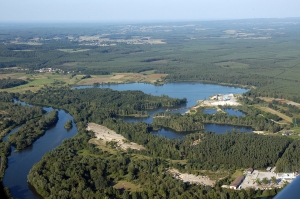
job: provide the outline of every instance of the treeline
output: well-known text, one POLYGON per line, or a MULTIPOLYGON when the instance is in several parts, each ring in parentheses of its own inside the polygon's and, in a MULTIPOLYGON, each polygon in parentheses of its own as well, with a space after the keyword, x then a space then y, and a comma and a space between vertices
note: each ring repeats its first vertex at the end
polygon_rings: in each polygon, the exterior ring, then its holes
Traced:
POLYGON ((18 150, 25 148, 30 145, 37 139, 45 133, 45 131, 55 124, 58 120, 58 113, 56 110, 52 110, 52 111, 48 113, 40 118, 33 119, 26 122, 19 130, 12 134, 8 137, 9 142, 13 144, 16 148, 18 150))
POLYGON ((11 148, 9 143, 5 141, 2 141, 1 139, 0 144, 0 182, 1 182, 4 176, 5 170, 7 166, 7 158, 11 151, 11 148))
POLYGON ((24 80, 19 79, 3 78, 5 79, 0 79, 0 89, 10 88, 25 84, 29 83, 28 82, 24 80))
POLYGON ((190 150, 187 158, 190 164, 190 167, 194 169, 207 169, 212 168, 213 170, 217 170, 225 165, 229 165, 237 168, 241 167, 246 168, 250 167, 255 168, 264 168, 268 166, 274 166, 276 163, 279 157, 281 157, 285 150, 291 142, 291 140, 285 137, 265 136, 249 133, 236 133, 218 134, 211 133, 209 134, 204 134, 203 138, 200 138, 201 142, 190 150), (196 166, 199 165, 200 167, 196 166))
POLYGON ((276 171, 279 172, 295 172, 295 171, 299 172, 300 170, 300 159, 299 155, 300 151, 300 140, 294 140, 289 146, 286 150, 284 154, 282 156, 277 162, 276 167, 276 171))
POLYGON ((204 126, 201 120, 199 120, 199 118, 191 116, 192 115, 182 115, 179 113, 175 114, 171 114, 168 116, 156 116, 154 119, 152 124, 155 129, 158 129, 162 127, 167 127, 179 132, 188 131, 195 131, 204 129, 204 126))
POLYGON ((235 116, 229 116, 228 114, 224 113, 218 113, 213 115, 211 114, 204 114, 200 116, 201 118, 200 120, 204 123, 212 123, 227 124, 243 126, 249 126, 255 129, 255 130, 262 131, 262 130, 271 132, 273 133, 278 131, 281 130, 281 126, 271 121, 266 117, 263 117, 265 116, 259 114, 255 115, 249 115, 238 117, 234 115, 235 116))

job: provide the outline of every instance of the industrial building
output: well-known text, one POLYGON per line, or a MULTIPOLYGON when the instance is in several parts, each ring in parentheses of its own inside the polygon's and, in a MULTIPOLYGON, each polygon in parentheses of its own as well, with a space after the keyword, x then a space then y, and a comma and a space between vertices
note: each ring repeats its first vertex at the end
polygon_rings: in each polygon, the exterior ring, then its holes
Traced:
POLYGON ((237 189, 239 186, 243 181, 245 177, 246 176, 238 176, 230 185, 230 189, 237 189))

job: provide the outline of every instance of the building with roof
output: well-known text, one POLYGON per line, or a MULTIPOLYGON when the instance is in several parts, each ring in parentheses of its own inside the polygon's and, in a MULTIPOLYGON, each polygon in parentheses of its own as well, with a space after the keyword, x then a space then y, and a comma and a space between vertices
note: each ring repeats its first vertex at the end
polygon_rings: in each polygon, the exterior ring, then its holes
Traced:
POLYGON ((248 168, 247 170, 247 174, 252 174, 254 170, 253 168, 248 168))
POLYGON ((243 181, 245 177, 246 176, 238 176, 230 185, 230 189, 237 189, 239 186, 243 181))

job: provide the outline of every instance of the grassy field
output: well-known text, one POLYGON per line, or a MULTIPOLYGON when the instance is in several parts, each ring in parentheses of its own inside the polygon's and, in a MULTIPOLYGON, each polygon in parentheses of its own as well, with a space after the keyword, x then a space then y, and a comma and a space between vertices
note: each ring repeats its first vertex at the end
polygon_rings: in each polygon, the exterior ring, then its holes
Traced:
POLYGON ((141 192, 142 190, 142 189, 140 185, 136 185, 131 182, 126 181, 122 180, 120 181, 118 181, 117 184, 116 183, 113 187, 116 189, 123 189, 133 192, 138 192, 136 191, 141 192))
POLYGON ((271 113, 276 115, 282 118, 283 120, 279 122, 282 123, 287 123, 285 122, 291 123, 293 122, 291 117, 288 117, 288 116, 277 111, 268 107, 264 107, 260 105, 255 105, 255 107, 263 111, 271 113))
POLYGON ((43 87, 47 85, 48 86, 56 84, 65 85, 92 85, 95 83, 118 83, 137 82, 141 82, 154 83, 161 80, 162 77, 166 76, 166 74, 154 74, 154 70, 150 71, 146 71, 142 73, 115 73, 111 75, 91 75, 91 78, 83 79, 81 78, 85 75, 77 75, 73 77, 69 74, 66 75, 54 73, 38 73, 34 74, 18 73, 4 74, 0 74, 0 79, 4 78, 21 79, 26 80, 30 83, 27 84, 7 89, 0 89, 0 91, 17 92, 23 93, 26 90, 36 91, 43 87))

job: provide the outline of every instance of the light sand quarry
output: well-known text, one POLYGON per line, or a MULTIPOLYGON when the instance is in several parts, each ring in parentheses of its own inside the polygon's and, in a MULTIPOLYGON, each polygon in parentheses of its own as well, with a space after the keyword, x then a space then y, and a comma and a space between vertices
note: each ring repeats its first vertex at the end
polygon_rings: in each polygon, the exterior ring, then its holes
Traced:
POLYGON ((206 176, 198 176, 191 174, 184 173, 180 173, 178 170, 173 168, 174 169, 169 169, 168 172, 172 173, 174 178, 181 180, 184 182, 192 184, 200 184, 210 186, 214 186, 215 182, 216 181, 211 180, 206 176))
POLYGON ((209 100, 200 100, 196 101, 199 103, 197 105, 193 107, 185 113, 187 113, 187 114, 191 112, 191 110, 197 111, 198 108, 203 107, 212 107, 216 109, 218 111, 224 111, 218 107, 219 105, 224 106, 224 105, 233 106, 238 106, 241 104, 237 102, 236 99, 232 99, 230 100, 223 101, 209 100))
POLYGON ((125 150, 128 148, 134 149, 138 150, 145 149, 144 147, 135 143, 127 141, 122 135, 116 133, 115 131, 111 130, 104 126, 96 124, 97 123, 88 123, 87 130, 93 131, 94 132, 96 137, 98 140, 102 140, 108 142, 114 141, 117 142, 118 147, 119 147, 125 150))

